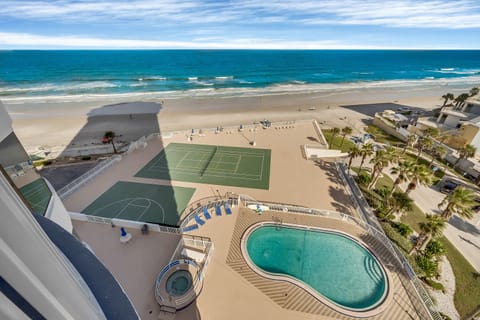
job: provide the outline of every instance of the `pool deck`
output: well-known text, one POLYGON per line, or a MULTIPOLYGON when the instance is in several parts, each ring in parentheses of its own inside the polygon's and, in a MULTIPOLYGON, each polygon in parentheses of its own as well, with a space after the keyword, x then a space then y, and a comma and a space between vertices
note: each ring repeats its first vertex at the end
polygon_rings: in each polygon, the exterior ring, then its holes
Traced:
MULTIPOLYGON (((250 269, 243 258, 240 248, 240 240, 244 231, 253 224, 274 218, 288 223, 309 225, 341 230, 357 236, 374 250, 382 261, 390 259, 381 244, 368 237, 358 228, 340 220, 296 214, 277 212, 258 215, 247 209, 234 209, 232 215, 212 216, 205 224, 190 234, 210 237, 215 246, 200 295, 191 305, 175 314, 175 320, 298 319, 354 319, 343 315, 321 303, 304 290, 287 282, 278 282, 261 277, 250 269)), ((137 150, 103 172, 64 200, 66 208, 73 212, 80 212, 118 181, 126 181, 197 188, 190 202, 195 203, 201 199, 227 193, 246 194, 259 200, 292 204, 356 215, 349 195, 333 163, 307 161, 302 156, 301 145, 315 143, 311 140, 317 136, 311 121, 296 122, 294 128, 258 130, 256 134, 257 147, 272 149, 270 184, 270 190, 253 189, 133 177, 141 168, 171 142, 188 143, 184 132, 168 138, 160 138, 149 141, 146 148, 137 150)), ((86 242, 117 279, 129 296, 142 319, 158 319, 160 308, 155 300, 153 290, 156 276, 168 262, 179 240, 178 235, 151 231, 145 236, 139 230, 127 229, 133 236, 132 241, 126 244, 119 243, 120 230, 107 224, 73 221, 75 232, 81 240, 86 242)), ((427 319, 415 311, 416 295, 403 287, 400 282, 401 274, 390 269, 392 295, 383 314, 366 319, 427 319)), ((217 134, 209 133, 201 137, 195 135, 193 143, 249 147, 249 142, 254 136, 248 128, 242 132, 234 131, 217 134)))
POLYGON ((421 303, 412 292, 408 292, 399 278, 407 279, 393 265, 393 257, 382 243, 370 236, 362 229, 350 223, 326 217, 268 211, 260 215, 247 208, 239 208, 232 216, 216 217, 191 234, 209 236, 215 244, 215 251, 207 272, 202 292, 194 305, 177 313, 175 319, 182 320, 190 320, 192 310, 187 309, 193 308, 200 313, 199 319, 232 319, 355 319, 359 319, 345 315, 319 301, 312 295, 298 286, 285 281, 276 281, 262 277, 251 269, 243 257, 240 244, 242 236, 249 227, 259 222, 268 221, 314 226, 326 229, 339 230, 350 235, 364 243, 381 261, 389 277, 389 293, 384 303, 379 308, 383 309, 379 315, 369 317, 364 315, 363 319, 419 319, 427 319, 426 315, 418 314, 426 311, 419 307, 421 303), (417 312, 413 304, 417 305, 417 312))
MULTIPOLYGON (((107 169, 64 200, 67 210, 74 212, 80 212, 118 181, 127 181, 152 184, 197 188, 191 200, 192 203, 203 198, 229 192, 237 194, 244 194, 266 201, 288 203, 317 208, 327 209, 349 214, 355 214, 351 200, 339 176, 333 163, 317 163, 304 159, 301 148, 304 144, 316 144, 311 140, 317 136, 311 120, 294 123, 294 128, 284 129, 277 129, 273 128, 265 129, 257 128, 256 137, 257 148, 271 149, 270 182, 270 189, 267 190, 176 181, 172 181, 135 177, 136 173, 142 168, 167 145, 172 142, 188 143, 184 133, 179 133, 168 138, 160 138, 149 141, 147 147, 135 151, 107 169)), ((209 132, 202 136, 195 136, 191 143, 239 147, 253 147, 248 143, 253 137, 253 132, 247 128, 243 131, 227 131, 217 134, 209 132)))

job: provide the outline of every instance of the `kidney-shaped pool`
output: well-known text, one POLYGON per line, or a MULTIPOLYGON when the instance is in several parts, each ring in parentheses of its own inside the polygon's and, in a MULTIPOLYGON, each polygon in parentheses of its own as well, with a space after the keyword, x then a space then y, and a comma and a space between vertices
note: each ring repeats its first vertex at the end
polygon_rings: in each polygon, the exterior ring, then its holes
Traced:
POLYGON ((246 240, 246 250, 250 260, 255 266, 265 273, 277 276, 284 276, 289 280, 297 281, 310 287, 323 297, 336 305, 349 310, 362 312, 375 308, 384 301, 388 288, 388 283, 386 273, 375 256, 362 245, 353 239, 343 234, 319 229, 308 229, 291 226, 285 226, 263 225, 253 230, 246 240))

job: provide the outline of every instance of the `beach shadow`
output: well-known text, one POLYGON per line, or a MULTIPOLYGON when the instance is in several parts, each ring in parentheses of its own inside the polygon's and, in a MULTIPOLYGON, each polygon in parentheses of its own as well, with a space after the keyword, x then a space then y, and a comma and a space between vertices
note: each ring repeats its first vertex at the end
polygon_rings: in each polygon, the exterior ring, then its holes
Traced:
POLYGON ((454 215, 455 216, 452 216, 448 222, 453 226, 458 229, 471 234, 476 235, 480 235, 480 230, 470 223, 454 215))
POLYGON ((343 182, 339 176, 334 162, 330 162, 321 160, 315 160, 315 165, 324 171, 324 172, 327 177, 327 179, 333 183, 338 184, 342 184, 343 186, 343 182))
POLYGON ((310 141, 315 142, 320 142, 317 138, 310 136, 309 136, 306 138, 310 141))
POLYGON ((109 154, 114 152, 112 144, 101 142, 107 130, 115 133, 116 138, 114 140, 116 147, 120 150, 130 142, 153 133, 159 133, 160 131, 157 116, 163 105, 153 102, 130 102, 110 105, 105 105, 91 110, 87 115, 87 123, 77 133, 57 159, 105 154, 109 154))

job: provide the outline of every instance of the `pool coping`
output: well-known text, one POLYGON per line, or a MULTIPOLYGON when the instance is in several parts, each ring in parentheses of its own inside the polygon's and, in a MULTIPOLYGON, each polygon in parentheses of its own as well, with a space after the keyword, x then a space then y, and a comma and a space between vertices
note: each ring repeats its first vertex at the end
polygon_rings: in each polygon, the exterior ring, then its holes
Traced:
POLYGON ((301 288, 307 292, 319 301, 335 311, 350 317, 365 318, 376 316, 385 311, 392 298, 391 281, 388 271, 375 253, 367 244, 353 236, 345 232, 338 230, 313 226, 285 223, 280 223, 273 221, 264 221, 250 225, 245 231, 241 237, 240 244, 242 255, 249 268, 259 275, 268 279, 279 281, 285 281, 301 288), (336 233, 346 237, 359 244, 375 257, 385 276, 387 288, 380 302, 372 308, 364 311, 356 311, 335 303, 302 281, 288 275, 278 275, 271 273, 265 272, 255 265, 248 254, 246 247, 247 240, 252 233, 257 229, 264 226, 282 226, 291 227, 299 229, 316 230, 325 232, 336 233))

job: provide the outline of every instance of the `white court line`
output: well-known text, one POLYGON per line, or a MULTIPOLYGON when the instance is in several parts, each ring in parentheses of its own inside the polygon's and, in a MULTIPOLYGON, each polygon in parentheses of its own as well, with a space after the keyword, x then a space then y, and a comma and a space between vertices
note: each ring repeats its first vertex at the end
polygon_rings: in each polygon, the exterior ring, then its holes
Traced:
POLYGON ((238 158, 235 168, 234 172, 232 173, 236 174, 239 167, 240 162, 241 162, 242 157, 241 154, 238 158))

